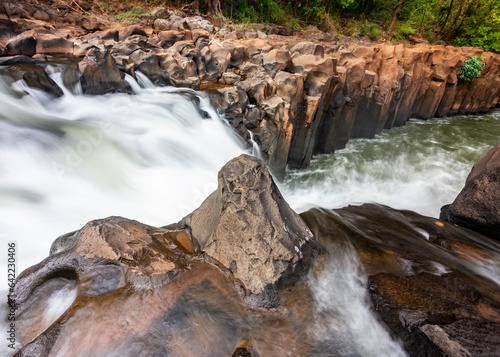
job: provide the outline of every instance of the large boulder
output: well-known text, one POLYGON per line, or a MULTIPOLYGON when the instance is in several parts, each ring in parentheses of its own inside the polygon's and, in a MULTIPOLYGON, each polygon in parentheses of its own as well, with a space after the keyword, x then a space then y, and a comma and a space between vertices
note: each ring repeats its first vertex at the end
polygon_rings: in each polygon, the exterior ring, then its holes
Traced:
MULTIPOLYGON (((410 211, 401 211, 377 204, 365 204, 360 206, 351 206, 335 210, 313 209, 301 214, 323 248, 328 252, 335 271, 341 273, 341 279, 331 275, 329 282, 336 281, 339 286, 348 289, 360 284, 372 303, 371 310, 386 324, 392 335, 401 341, 406 352, 410 357, 431 356, 454 356, 458 357, 477 356, 500 356, 500 290, 498 276, 495 272, 500 254, 500 244, 478 233, 435 218, 422 216, 410 211), (345 275, 345 271, 353 273, 357 270, 356 278, 345 275), (344 271, 338 268, 344 264, 344 271)), ((344 310, 357 306, 351 294, 352 301, 343 301, 344 291, 337 288, 331 291, 338 296, 329 298, 340 304, 339 319, 344 310)), ((357 327, 369 325, 367 319, 354 321, 357 327)), ((406 355, 402 353, 397 354, 382 353, 378 355, 406 355)), ((356 311, 356 316, 360 316, 361 311, 356 311)), ((358 295, 364 297, 365 292, 358 295)))
POLYGON ((277 306, 280 284, 289 285, 288 281, 300 277, 296 270, 300 269, 302 261, 310 259, 313 235, 299 216, 293 211, 282 197, 264 163, 260 159, 246 155, 242 155, 227 163, 220 171, 218 177, 218 189, 208 197, 199 208, 183 220, 186 227, 190 229, 192 235, 202 250, 231 270, 235 277, 241 281, 246 291, 248 303, 254 306, 277 306))
POLYGON ((493 148, 474 165, 466 180, 465 186, 456 198, 452 204, 443 207, 441 213, 441 219, 475 230, 493 238, 500 240, 500 144, 493 148))
POLYGON ((8 68, 8 73, 16 80, 23 80, 29 87, 39 89, 49 93, 54 96, 59 97, 63 95, 63 91, 47 74, 44 69, 40 67, 35 64, 22 64, 20 65, 13 65, 8 68))
POLYGON ((95 47, 90 49, 84 59, 78 64, 79 70, 82 74, 80 81, 82 85, 83 93, 88 94, 95 95, 116 92, 125 92, 126 90, 122 74, 119 70, 116 63, 109 50, 103 50, 95 47))
POLYGON ((118 354, 123 357, 160 355, 193 357, 202 355, 221 356, 269 356, 310 355, 321 344, 315 339, 303 339, 303 331, 315 325, 314 304, 307 282, 314 244, 311 233, 298 215, 293 212, 282 198, 263 162, 253 157, 242 156, 229 162, 219 174, 220 187, 198 209, 185 219, 186 227, 180 223, 158 228, 120 217, 111 217, 89 222, 81 230, 60 236, 52 245, 49 257, 20 274, 8 302, 16 306, 16 340, 21 347, 15 356, 109 356, 118 354), (67 336, 86 336, 74 340, 67 336), (257 291, 262 299, 254 298, 257 291), (279 309, 265 309, 272 305, 279 309))
POLYGON ((64 38, 63 37, 49 34, 43 34, 37 36, 36 43, 36 50, 37 54, 68 54, 73 55, 74 46, 73 42, 64 38))
POLYGON ((10 55, 25 55, 30 56, 35 54, 36 52, 37 41, 34 37, 30 35, 21 34, 12 38, 7 42, 6 46, 7 50, 10 55))

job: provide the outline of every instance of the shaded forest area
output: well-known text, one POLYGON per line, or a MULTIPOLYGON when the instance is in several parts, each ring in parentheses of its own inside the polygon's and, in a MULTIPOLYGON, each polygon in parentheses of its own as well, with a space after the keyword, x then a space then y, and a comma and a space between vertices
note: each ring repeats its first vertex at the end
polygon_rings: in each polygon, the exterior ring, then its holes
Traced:
MULTIPOLYGON (((193 11, 219 18, 225 23, 238 23, 250 27, 255 23, 275 24, 297 30, 304 29, 309 26, 313 26, 325 32, 347 36, 354 38, 367 37, 374 41, 406 41, 419 42, 426 40, 433 44, 450 44, 458 46, 471 46, 480 47, 487 51, 500 53, 500 0, 312 0, 307 0, 298 2, 283 0, 177 0, 82 0, 98 9, 115 16, 118 20, 137 21, 150 10, 159 6, 177 10, 193 11)), ((61 0, 32 0, 36 2, 54 3, 61 0)), ((69 1, 76 4, 76 0, 69 1)))
POLYGON ((294 2, 283 0, 265 0, 261 1, 249 0, 230 1, 226 0, 199 0, 200 11, 213 11, 218 8, 224 16, 244 23, 260 22, 271 23, 296 28, 313 25, 324 31, 336 30, 348 36, 369 36, 373 41, 381 38, 403 40, 413 36, 421 36, 433 43, 441 41, 460 46, 477 46, 492 52, 500 52, 500 0, 335 0, 331 1, 317 0, 308 0, 301 2, 294 2))

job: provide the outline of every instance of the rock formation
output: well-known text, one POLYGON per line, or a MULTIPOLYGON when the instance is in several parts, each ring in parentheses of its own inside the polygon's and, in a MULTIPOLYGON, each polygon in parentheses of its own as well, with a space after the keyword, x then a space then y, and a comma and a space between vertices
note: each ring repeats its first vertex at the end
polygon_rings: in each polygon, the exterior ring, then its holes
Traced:
MULTIPOLYGON (((263 161, 243 154, 226 164, 219 173, 219 187, 200 207, 180 223, 157 229, 119 216, 89 222, 81 230, 61 236, 52 244, 49 258, 20 274, 10 298, 18 307, 16 324, 22 349, 15 356, 57 356, 96 355, 149 356, 156 354, 165 355, 194 356, 200 354, 231 355, 233 351, 246 348, 272 356, 285 356, 295 350, 300 354, 312 346, 299 338, 305 320, 312 324, 311 313, 298 319, 293 317, 296 307, 279 311, 291 298, 295 301, 310 300, 305 279, 317 253, 317 247, 307 226, 282 198, 263 161), (58 314, 50 312, 54 305, 65 304, 61 301, 53 302, 57 297, 70 299, 58 314), (86 336, 75 341, 72 336, 86 336), (278 330, 273 327, 275 323, 282 325, 278 330)), ((303 308, 312 308, 312 304, 303 302, 303 308)))
POLYGON ((233 275, 242 282, 248 296, 247 303, 256 306, 272 306, 278 304, 278 285, 291 284, 286 280, 292 280, 306 272, 300 272, 302 261, 310 262, 313 251, 312 234, 304 223, 281 196, 262 160, 246 155, 242 155, 226 164, 219 173, 218 189, 204 201, 200 207, 183 220, 183 229, 189 229, 193 238, 201 250, 231 270, 233 275))
POLYGON ((187 86, 196 89, 207 89, 237 132, 245 139, 249 139, 248 130, 252 131, 266 161, 277 178, 283 176, 286 167, 305 168, 315 153, 329 153, 344 147, 350 138, 370 138, 385 129, 403 125, 408 119, 485 112, 499 104, 500 96, 500 56, 474 48, 460 48, 419 44, 414 46, 384 43, 362 46, 316 31, 293 33, 283 28, 271 28, 268 35, 258 31, 220 29, 200 16, 187 17, 183 12, 173 15, 163 8, 155 11, 156 16, 167 16, 155 20, 151 29, 134 25, 113 30, 112 24, 99 18, 86 17, 65 7, 66 15, 49 8, 24 2, 6 2, 0 4, 0 54, 9 58, 0 60, 4 65, 31 55, 38 60, 50 59, 57 54, 72 55, 83 58, 83 63, 94 63, 91 76, 80 69, 79 76, 86 94, 95 94, 126 90, 117 74, 118 69, 133 76, 139 70, 159 85, 187 86), (482 56, 485 66, 480 77, 467 83, 458 78, 463 62, 473 56, 482 56), (114 59, 101 60, 108 51, 114 59))
POLYGON ((376 204, 366 204, 359 206, 351 206, 330 211, 315 209, 300 214, 324 248, 330 252, 343 251, 347 254, 355 251, 367 276, 367 289, 375 311, 395 337, 401 340, 406 351, 411 356, 495 356, 500 354, 500 287, 498 277, 494 270, 500 256, 500 244, 478 233, 429 217, 422 216, 410 211, 400 211, 376 204))
POLYGON ((441 219, 463 226, 482 233, 500 241, 500 144, 493 148, 474 165, 466 180, 464 187, 452 204, 444 206, 441 211, 441 219))
POLYGON ((63 235, 54 242, 48 258, 20 274, 9 299, 16 307, 16 327, 21 348, 16 357, 102 355, 139 356, 164 355, 187 356, 211 355, 280 356, 360 352, 369 341, 356 339, 357 331, 349 331, 349 320, 359 318, 334 309, 347 309, 358 299, 383 322, 355 321, 355 329, 387 329, 395 340, 387 338, 398 353, 403 354, 399 341, 409 356, 497 356, 500 352, 500 288, 495 266, 500 256, 500 244, 480 234, 447 222, 374 204, 332 210, 314 209, 297 216, 282 198, 263 162, 243 154, 226 164, 219 173, 219 186, 198 209, 179 222, 158 229, 120 216, 88 222, 81 230, 63 235), (354 285, 356 293, 349 292, 354 285))

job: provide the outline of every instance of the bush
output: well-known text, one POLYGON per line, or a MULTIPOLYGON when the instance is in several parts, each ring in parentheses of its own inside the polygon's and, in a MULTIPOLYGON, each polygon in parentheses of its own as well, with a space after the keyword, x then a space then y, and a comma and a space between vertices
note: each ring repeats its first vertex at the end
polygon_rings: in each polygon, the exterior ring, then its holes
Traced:
POLYGON ((473 56, 473 57, 465 61, 463 66, 459 75, 459 78, 466 81, 470 81, 474 78, 478 78, 481 74, 481 70, 485 67, 485 63, 480 61, 477 57, 478 56, 473 56))

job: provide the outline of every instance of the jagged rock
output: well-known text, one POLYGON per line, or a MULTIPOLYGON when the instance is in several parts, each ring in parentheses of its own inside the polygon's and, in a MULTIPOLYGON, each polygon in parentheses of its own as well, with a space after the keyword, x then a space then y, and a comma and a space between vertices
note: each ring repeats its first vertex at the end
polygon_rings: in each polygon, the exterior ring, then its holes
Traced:
POLYGON ((183 72, 181 68, 177 59, 178 57, 180 62, 181 55, 176 52, 173 55, 171 54, 164 56, 162 56, 159 64, 162 70, 163 69, 170 77, 171 78, 182 78, 183 76, 183 72))
POLYGON ((207 198, 198 209, 188 216, 183 221, 202 250, 231 270, 235 277, 241 281, 247 293, 247 298, 253 306, 272 306, 276 304, 278 285, 282 279, 292 278, 292 273, 304 256, 310 254, 310 245, 313 235, 297 214, 292 211, 279 192, 264 164, 260 159, 246 155, 242 155, 228 162, 218 174, 219 188, 207 198))
POLYGON ((291 59, 290 52, 285 49, 274 49, 266 53, 263 53, 262 58, 263 65, 265 69, 271 77, 275 76, 278 71, 283 71, 289 67, 291 63, 291 59))
POLYGON ((24 55, 31 56, 36 53, 36 40, 33 36, 21 34, 9 40, 6 45, 7 50, 10 55, 24 55))
POLYGON ((449 335, 444 332, 443 329, 435 325, 427 324, 419 328, 438 348, 445 356, 456 357, 472 357, 471 353, 464 348, 457 342, 451 340, 449 335))
POLYGON ((474 165, 466 180, 465 186, 456 198, 452 204, 443 207, 441 213, 441 218, 482 233, 500 241, 500 207, 498 203, 500 202, 500 144, 493 148, 474 165))
POLYGON ((5 56, 0 58, 0 65, 9 65, 28 64, 34 64, 34 60, 30 57, 22 55, 19 55, 15 56, 5 56))
POLYGON ((263 100, 271 97, 275 94, 276 90, 276 82, 266 73, 260 72, 256 72, 248 75, 247 79, 243 81, 237 83, 237 86, 245 90, 248 95, 251 104, 255 104, 259 103, 263 100))
POLYGON ((147 33, 145 32, 143 28, 142 28, 137 25, 130 25, 132 26, 125 27, 119 30, 119 41, 123 41, 131 36, 136 35, 144 36, 147 37, 147 33))
POLYGON ((27 3, 23 3, 11 1, 4 1, 2 5, 5 10, 5 12, 9 18, 28 18, 34 15, 37 9, 33 4, 27 3))
POLYGON ((217 45, 211 45, 208 47, 204 47, 201 51, 202 58, 205 64, 207 79, 212 80, 218 79, 227 69, 229 67, 231 59, 231 55, 228 50, 217 45))
POLYGON ((257 107, 249 107, 245 113, 243 123, 247 129, 253 129, 257 128, 264 117, 265 113, 264 111, 257 107))
POLYGON ((282 98, 288 103, 295 106, 300 102, 303 92, 303 76, 298 74, 293 74, 283 71, 279 71, 274 78, 277 85, 276 94, 282 98))
POLYGON ((79 70, 82 74, 81 79, 82 89, 84 93, 93 95, 102 94, 113 92, 126 92, 125 83, 119 70, 109 50, 104 51, 94 47, 95 48, 90 49, 84 59, 78 64, 79 70))
POLYGON ((91 221, 78 231, 61 236, 52 244, 49 257, 19 275, 9 301, 17 306, 16 325, 19 329, 16 338, 21 347, 16 357, 59 355, 107 355, 117 353, 125 357, 160 354, 164 355, 195 356, 201 352, 222 357, 233 354, 281 356, 308 355, 318 348, 316 341, 301 338, 303 331, 315 325, 313 300, 307 284, 309 267, 317 251, 311 233, 298 215, 293 212, 282 198, 263 162, 258 159, 244 155, 230 161, 219 173, 220 187, 199 208, 183 221, 192 224, 183 229, 180 222, 158 229, 120 216, 91 221), (64 296, 64 302, 58 304, 59 311, 48 311, 54 296, 64 296), (85 339, 68 340, 67 336, 84 336, 85 339), (208 226, 198 226, 204 220, 208 226), (253 328, 247 329, 251 321, 253 328))
POLYGON ((72 42, 61 37, 48 34, 50 35, 41 35, 37 36, 36 43, 36 54, 73 54, 74 46, 72 42))
POLYGON ((291 72, 304 75, 305 79, 304 88, 308 91, 309 95, 314 96, 322 95, 322 91, 326 82, 333 77, 336 70, 336 64, 332 59, 311 55, 299 55, 292 58, 291 72))
POLYGON ((245 45, 239 42, 229 40, 222 43, 222 46, 229 51, 231 56, 230 65, 233 67, 237 67, 249 58, 248 49, 245 45))
POLYGON ((500 289, 494 281, 496 276, 480 269, 486 265, 494 263, 494 257, 500 253, 500 244, 480 234, 434 218, 422 216, 410 211, 401 211, 375 204, 365 204, 360 206, 352 206, 333 210, 313 209, 301 215, 323 247, 340 259, 350 254, 360 262, 360 268, 367 276, 366 286, 375 312, 391 331, 391 335, 400 340, 409 356, 470 356, 494 356, 500 353, 500 309, 498 304, 500 289), (476 256, 470 260, 471 251, 476 256))
POLYGON ((164 7, 160 6, 155 8, 151 11, 151 15, 153 18, 160 19, 168 18, 171 14, 169 10, 164 7))
POLYGON ((221 111, 232 117, 241 117, 248 103, 248 97, 246 93, 242 88, 238 87, 227 87, 223 88, 217 89, 217 95, 213 96, 214 101, 216 102, 221 111))
POLYGON ((7 55, 7 50, 4 46, 0 44, 0 57, 3 56, 7 55))
POLYGON ((88 36, 92 39, 96 38, 104 41, 109 40, 117 42, 119 41, 119 31, 115 29, 107 29, 109 30, 98 31, 94 32, 88 36))
POLYGON ((159 41, 160 39, 159 46, 163 48, 168 48, 170 47, 177 42, 182 41, 191 40, 192 38, 192 33, 189 31, 178 31, 168 30, 166 31, 161 31, 158 35, 158 36, 159 41))
POLYGON ((34 13, 33 18, 34 18, 41 21, 48 22, 50 21, 50 17, 48 13, 44 11, 40 10, 39 10, 34 13))
POLYGON ((229 84, 231 85, 241 81, 241 76, 235 73, 231 72, 224 72, 219 82, 225 84, 229 84))
POLYGON ((214 26, 211 22, 204 19, 200 16, 196 16, 192 17, 186 17, 185 20, 186 23, 188 28, 192 31, 197 30, 203 30, 208 32, 209 33, 213 33, 214 31, 214 26))
POLYGON ((324 57, 324 47, 321 45, 316 43, 308 42, 301 42, 292 47, 290 51, 299 53, 303 55, 313 55, 321 57, 324 57))
POLYGON ((158 19, 154 21, 154 25, 153 25, 155 29, 160 31, 165 30, 169 30, 180 31, 189 30, 189 28, 186 20, 177 14, 172 16, 167 20, 163 19, 158 19))
POLYGON ((199 77, 195 76, 191 77, 183 78, 177 78, 173 77, 170 79, 173 85, 177 87, 186 87, 198 90, 200 89, 200 84, 201 82, 199 77))
POLYGON ((192 39, 195 43, 200 39, 205 39, 209 40, 210 36, 210 34, 208 31, 201 29, 196 29, 192 31, 192 39))
POLYGON ((135 70, 139 71, 146 75, 151 81, 157 85, 167 85, 170 83, 168 78, 159 65, 157 57, 153 53, 149 52, 145 52, 141 50, 137 50, 130 54, 130 59, 135 65, 135 70))
POLYGON ((29 87, 39 89, 51 94, 56 97, 59 97, 63 95, 63 91, 59 87, 47 74, 42 68, 34 64, 21 64, 19 65, 13 65, 8 68, 8 73, 16 80, 24 80, 29 87))

